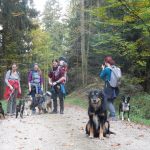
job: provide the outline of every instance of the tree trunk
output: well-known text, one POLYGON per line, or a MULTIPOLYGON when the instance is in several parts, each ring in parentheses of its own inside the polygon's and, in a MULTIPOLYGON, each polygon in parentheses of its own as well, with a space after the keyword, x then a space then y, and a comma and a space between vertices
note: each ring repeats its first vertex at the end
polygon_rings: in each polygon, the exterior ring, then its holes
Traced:
POLYGON ((82 62, 82 85, 85 86, 87 82, 87 81, 86 78, 87 80, 86 74, 87 76, 87 61, 85 47, 85 22, 84 7, 84 0, 81 0, 81 15, 80 19, 81 25, 81 48, 82 62))

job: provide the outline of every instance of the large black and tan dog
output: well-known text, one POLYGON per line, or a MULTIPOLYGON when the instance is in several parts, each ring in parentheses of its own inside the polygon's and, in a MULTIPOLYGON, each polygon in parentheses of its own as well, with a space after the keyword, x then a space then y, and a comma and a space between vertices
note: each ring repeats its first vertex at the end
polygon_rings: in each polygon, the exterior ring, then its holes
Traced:
POLYGON ((91 138, 95 137, 99 137, 100 139, 104 139, 104 138, 107 134, 111 134, 114 133, 109 130, 110 126, 109 122, 107 120, 107 111, 103 109, 104 102, 104 98, 102 92, 103 91, 97 90, 93 90, 91 91, 90 91, 88 96, 89 100, 89 106, 88 110, 89 120, 86 126, 86 134, 88 134, 91 138))

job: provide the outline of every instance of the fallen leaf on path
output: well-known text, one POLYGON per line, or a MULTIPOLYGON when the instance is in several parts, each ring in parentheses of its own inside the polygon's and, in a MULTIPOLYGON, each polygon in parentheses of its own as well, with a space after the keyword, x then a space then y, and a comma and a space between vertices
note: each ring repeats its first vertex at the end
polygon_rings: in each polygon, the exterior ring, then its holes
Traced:
POLYGON ((125 144, 127 145, 131 145, 133 142, 134 141, 129 141, 125 144))
POLYGON ((23 133, 21 131, 17 130, 16 131, 16 132, 21 133, 23 133))
POLYGON ((110 145, 114 148, 122 145, 120 143, 117 143, 110 145))
POLYGON ((44 139, 40 138, 38 139, 41 141, 44 139))
POLYGON ((80 130, 84 130, 84 127, 80 127, 80 130))
POLYGON ((24 148, 25 147, 19 147, 18 149, 20 150, 24 148))
POLYGON ((67 144, 69 143, 67 143, 65 143, 61 146, 68 147, 75 145, 72 143, 67 144))
POLYGON ((145 137, 143 136, 145 135, 141 134, 137 137, 145 137))

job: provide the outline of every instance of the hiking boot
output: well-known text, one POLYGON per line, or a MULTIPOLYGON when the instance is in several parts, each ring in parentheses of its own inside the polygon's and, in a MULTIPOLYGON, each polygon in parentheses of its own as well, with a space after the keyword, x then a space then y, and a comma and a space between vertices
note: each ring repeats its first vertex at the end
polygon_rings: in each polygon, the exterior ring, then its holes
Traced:
POLYGON ((57 111, 52 110, 54 111, 50 112, 50 114, 57 114, 57 111))
POLYGON ((106 120, 111 121, 117 121, 117 118, 115 117, 110 117, 106 120))
POLYGON ((64 113, 61 109, 60 114, 64 114, 64 113))

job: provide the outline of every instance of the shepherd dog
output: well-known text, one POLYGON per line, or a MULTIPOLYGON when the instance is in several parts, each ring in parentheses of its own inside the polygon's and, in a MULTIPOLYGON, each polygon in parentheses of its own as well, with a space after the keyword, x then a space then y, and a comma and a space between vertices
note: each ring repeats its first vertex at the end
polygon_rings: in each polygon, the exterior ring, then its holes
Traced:
POLYGON ((4 120, 5 117, 4 110, 2 106, 2 103, 0 101, 0 118, 4 117, 3 118, 4 120))
POLYGON ((119 119, 120 117, 120 112, 121 114, 121 119, 124 120, 124 116, 126 112, 128 115, 128 121, 130 122, 129 116, 130 114, 130 102, 129 104, 130 100, 130 98, 128 95, 127 97, 123 96, 121 97, 121 101, 119 105, 119 119))
POLYGON ((25 105, 24 100, 19 100, 19 102, 16 107, 16 119, 20 113, 20 117, 23 118, 24 109, 25 105))
POLYGON ((44 94, 45 100, 42 106, 44 110, 47 110, 45 111, 49 113, 51 111, 52 111, 53 104, 52 97, 51 99, 52 95, 51 92, 48 91, 44 94))
POLYGON ((32 114, 31 107, 32 101, 32 97, 29 95, 25 97, 24 100, 25 104, 24 109, 24 113, 26 116, 30 116, 32 114))
POLYGON ((91 90, 89 93, 88 97, 89 101, 88 113, 89 119, 89 120, 86 126, 86 134, 91 138, 97 137, 101 139, 104 139, 105 136, 109 134, 113 134, 114 133, 110 131, 110 125, 108 120, 107 122, 107 112, 104 108, 104 97, 102 91, 98 90, 91 90))
POLYGON ((41 114, 41 112, 46 113, 46 109, 43 107, 44 101, 45 103, 45 98, 43 94, 35 94, 35 96, 32 101, 31 105, 31 109, 35 109, 37 111, 38 109, 38 113, 41 114))

